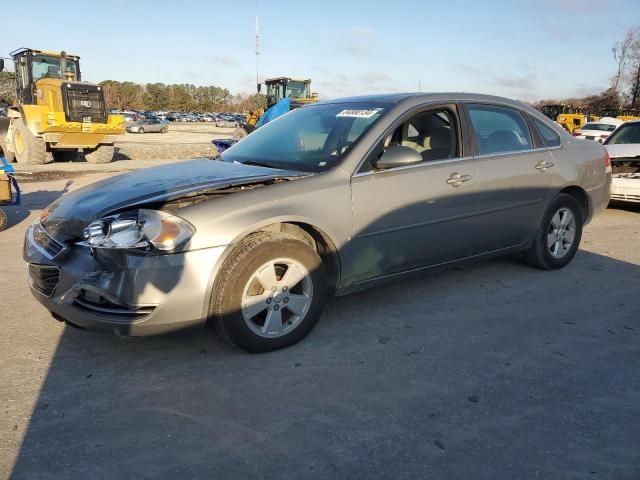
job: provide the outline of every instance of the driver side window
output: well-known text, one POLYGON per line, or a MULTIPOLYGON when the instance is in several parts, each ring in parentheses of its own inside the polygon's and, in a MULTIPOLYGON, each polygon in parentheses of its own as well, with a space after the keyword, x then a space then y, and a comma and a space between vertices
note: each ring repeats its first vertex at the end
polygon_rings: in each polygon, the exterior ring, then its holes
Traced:
POLYGON ((395 145, 412 148, 421 155, 423 161, 433 161, 454 158, 458 156, 459 149, 457 143, 456 122, 453 114, 449 109, 443 108, 421 112, 405 122, 386 138, 384 147, 385 151, 395 145))

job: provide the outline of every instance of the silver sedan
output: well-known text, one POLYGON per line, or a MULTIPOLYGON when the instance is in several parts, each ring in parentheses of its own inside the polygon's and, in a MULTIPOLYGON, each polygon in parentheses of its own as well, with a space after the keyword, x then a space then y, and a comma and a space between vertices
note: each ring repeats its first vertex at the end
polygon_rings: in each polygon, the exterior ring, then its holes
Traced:
POLYGON ((137 121, 127 125, 126 130, 131 133, 136 133, 141 134, 154 132, 157 133, 166 133, 168 130, 168 122, 157 119, 147 119, 143 120, 137 121))
POLYGON ((575 139, 531 107, 504 98, 467 94, 393 94, 322 102, 295 110, 260 128, 222 154, 222 161, 200 160, 146 169, 113 177, 63 196, 47 208, 27 233, 25 248, 33 294, 56 318, 83 327, 133 335, 162 333, 197 324, 215 325, 227 341, 249 351, 265 351, 288 346, 304 338, 316 324, 329 295, 340 295, 420 272, 448 267, 467 261, 520 252, 529 264, 548 270, 560 269, 572 260, 579 246, 583 226, 608 204, 612 172, 601 144, 575 139))

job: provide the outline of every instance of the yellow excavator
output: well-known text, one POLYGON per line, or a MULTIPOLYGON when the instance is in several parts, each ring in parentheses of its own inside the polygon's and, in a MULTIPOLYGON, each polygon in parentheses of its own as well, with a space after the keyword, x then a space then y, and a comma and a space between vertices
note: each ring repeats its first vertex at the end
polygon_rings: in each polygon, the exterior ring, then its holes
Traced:
MULTIPOLYGON (((243 122, 233 133, 234 138, 243 138, 260 126, 260 120, 264 118, 266 112, 269 118, 269 110, 274 111, 273 108, 284 99, 289 99, 289 111, 311 103, 318 102, 318 94, 311 92, 311 79, 299 79, 288 77, 278 77, 265 80, 266 94, 266 110, 262 109, 258 109, 248 113, 246 122, 243 122)), ((259 94, 262 90, 262 85, 258 83, 257 88, 259 94)), ((268 120, 271 120, 278 115, 273 114, 268 120)))
MULTIPOLYGON (((115 138, 125 132, 125 121, 123 116, 108 114, 102 87, 81 80, 79 57, 61 52, 51 52, 27 48, 22 48, 11 52, 15 68, 17 104, 8 108, 7 118, 0 119, 0 148, 8 160, 28 164, 42 164, 54 161, 73 161, 81 148, 87 161, 93 163, 107 163, 113 160, 115 138)), ((4 61, 0 59, 0 71, 4 66, 4 61)))

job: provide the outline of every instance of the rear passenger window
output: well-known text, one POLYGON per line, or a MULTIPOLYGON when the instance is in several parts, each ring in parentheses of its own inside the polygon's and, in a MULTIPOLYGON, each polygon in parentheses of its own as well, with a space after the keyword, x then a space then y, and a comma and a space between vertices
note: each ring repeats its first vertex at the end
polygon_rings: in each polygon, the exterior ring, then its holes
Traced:
POLYGON ((532 148, 531 136, 526 122, 522 114, 516 110, 505 107, 482 105, 469 105, 468 109, 474 133, 479 154, 491 154, 527 150, 532 148))
POLYGON ((555 147, 560 146, 561 143, 559 135, 552 129, 537 119, 533 119, 534 126, 542 138, 545 146, 550 147, 555 147))

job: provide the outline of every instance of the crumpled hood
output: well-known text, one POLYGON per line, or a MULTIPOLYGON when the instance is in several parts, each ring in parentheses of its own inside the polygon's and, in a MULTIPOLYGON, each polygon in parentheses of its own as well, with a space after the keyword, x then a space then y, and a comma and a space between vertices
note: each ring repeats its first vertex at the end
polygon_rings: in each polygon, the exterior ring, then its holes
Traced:
POLYGON ((52 204, 42 213, 41 220, 49 234, 61 241, 82 237, 83 230, 92 221, 100 218, 111 212, 142 204, 169 201, 189 193, 201 191, 214 190, 225 187, 263 181, 279 177, 302 176, 302 173, 213 160, 194 160, 143 169, 109 178, 84 187, 63 196, 52 204))
POLYGON ((609 154, 610 158, 629 157, 633 157, 640 156, 640 144, 614 144, 612 145, 607 145, 605 146, 609 154))

